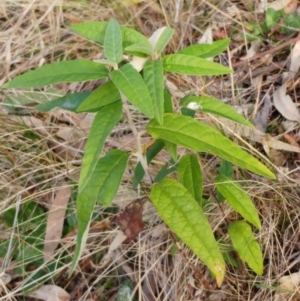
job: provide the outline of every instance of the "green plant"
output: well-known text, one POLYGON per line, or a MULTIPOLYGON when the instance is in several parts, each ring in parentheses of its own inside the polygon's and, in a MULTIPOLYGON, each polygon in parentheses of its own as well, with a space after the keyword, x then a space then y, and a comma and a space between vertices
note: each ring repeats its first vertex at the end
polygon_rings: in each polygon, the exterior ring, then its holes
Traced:
MULTIPOLYGON (((106 59, 91 61, 83 59, 58 62, 52 65, 46 65, 17 77, 4 85, 5 88, 19 88, 38 87, 63 82, 76 82, 107 78, 106 82, 93 91, 81 93, 69 94, 36 107, 39 111, 48 111, 57 106, 66 109, 78 112, 97 112, 86 143, 78 188, 77 206, 78 228, 77 244, 71 271, 76 267, 85 244, 95 202, 99 202, 105 206, 110 205, 118 189, 131 154, 118 150, 111 150, 101 157, 105 141, 121 117, 123 112, 136 137, 139 162, 136 167, 133 182, 135 187, 140 183, 152 159, 165 147, 169 150, 174 164, 173 171, 177 171, 179 181, 166 177, 167 171, 160 173, 159 182, 151 187, 151 199, 159 214, 166 223, 195 253, 208 267, 216 278, 217 284, 221 286, 225 273, 225 263, 212 230, 203 210, 204 200, 202 196, 203 179, 198 157, 202 152, 213 154, 240 167, 269 178, 275 178, 274 174, 264 165, 214 128, 191 118, 196 110, 221 116, 250 127, 254 126, 229 106, 216 99, 205 96, 188 95, 181 100, 181 114, 173 112, 171 95, 164 87, 164 73, 173 73, 197 76, 221 75, 231 73, 230 69, 217 63, 205 60, 224 51, 230 43, 229 39, 217 41, 210 45, 193 45, 185 48, 174 54, 162 56, 162 52, 172 37, 174 30, 168 27, 160 29, 149 40, 137 31, 121 26, 113 19, 108 22, 93 22, 77 24, 71 27, 74 32, 103 45, 106 59), (144 158, 138 132, 134 123, 127 105, 127 100, 149 119, 146 131, 156 140, 144 158), (194 152, 179 159, 177 155, 177 144, 194 152), (128 62, 123 54, 127 54, 135 58, 128 62)), ((256 208, 247 194, 231 177, 220 169, 215 185, 218 191, 241 216, 259 230, 261 226, 256 208)), ((229 233, 235 249, 243 260, 258 274, 263 274, 262 253, 249 225, 243 221, 235 221, 229 225, 229 233)))
POLYGON ((258 24, 254 22, 249 23, 247 27, 250 30, 251 34, 246 34, 247 39, 250 40, 258 39, 265 40, 268 33, 274 28, 280 24, 280 32, 284 34, 291 34, 295 31, 300 28, 300 17, 297 12, 292 12, 294 13, 287 14, 282 10, 276 10, 272 8, 267 8, 265 15, 265 19, 263 22, 258 24))

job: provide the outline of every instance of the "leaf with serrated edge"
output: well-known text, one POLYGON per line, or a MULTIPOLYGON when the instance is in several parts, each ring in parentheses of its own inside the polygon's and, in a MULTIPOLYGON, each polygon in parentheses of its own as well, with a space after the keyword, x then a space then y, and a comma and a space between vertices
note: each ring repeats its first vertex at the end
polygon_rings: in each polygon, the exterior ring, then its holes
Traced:
POLYGON ((66 61, 58 62, 53 64, 45 65, 40 67, 35 70, 29 71, 15 78, 3 86, 5 88, 14 88, 39 87, 52 84, 67 82, 76 82, 87 81, 104 78, 108 76, 108 69, 104 66, 98 63, 93 62, 85 59, 77 59, 79 60, 66 61))
POLYGON ((232 70, 220 64, 208 61, 205 59, 193 56, 181 54, 173 54, 167 55, 163 58, 163 68, 165 72, 170 72, 179 74, 194 75, 202 76, 209 75, 219 75, 232 73, 232 70))
POLYGON ((152 187, 151 194, 151 199, 159 214, 167 225, 178 235, 209 268, 216 278, 218 286, 222 284, 225 272, 225 264, 210 226, 206 218, 199 205, 196 201, 183 185, 172 179, 164 179, 160 184, 156 184, 152 187))
POLYGON ((164 85, 163 70, 161 60, 156 61, 147 61, 144 66, 143 73, 144 81, 149 91, 150 95, 152 99, 154 111, 154 116, 161 125, 163 121, 164 101, 164 85))
POLYGON ((111 132, 113 128, 120 118, 122 111, 122 102, 118 101, 102 108, 100 110, 96 115, 90 130, 85 148, 84 157, 83 157, 79 183, 79 192, 84 188, 93 172, 101 154, 105 141, 107 137, 111 132))
POLYGON ((275 175, 265 166, 234 143, 215 129, 190 117, 175 114, 165 113, 164 116, 164 121, 163 125, 159 125, 157 121, 154 119, 150 121, 147 127, 147 131, 155 138, 160 138, 199 152, 206 152, 217 155, 224 159, 250 171, 266 177, 274 179, 275 175))
POLYGON ((195 155, 187 155, 181 158, 177 170, 180 182, 193 196, 197 202, 201 205, 202 201, 202 197, 203 181, 201 169, 197 156, 197 155, 193 154, 195 155))
POLYGON ((257 211, 252 201, 249 196, 242 188, 238 183, 223 176, 218 176, 215 181, 218 191, 223 195, 234 210, 241 214, 241 216, 251 223, 259 229, 261 229, 261 225, 257 211))
POLYGON ((86 242, 89 226, 96 201, 98 201, 106 206, 111 203, 116 194, 126 167, 129 156, 128 154, 119 150, 112 150, 98 161, 89 181, 82 191, 79 192, 77 198, 77 212, 78 224, 77 241, 75 253, 72 263, 70 274, 73 272, 79 260, 86 242))
POLYGON ((252 128, 254 127, 251 123, 233 109, 233 108, 219 100, 210 97, 204 96, 198 96, 188 95, 181 100, 180 104, 186 106, 191 109, 200 110, 200 111, 209 113, 224 117, 225 118, 232 120, 238 123, 243 124, 252 128))
POLYGON ((104 45, 104 51, 105 55, 108 60, 117 64, 121 61, 122 57, 122 35, 120 27, 118 23, 115 19, 112 18, 108 23, 105 34, 104 45))
POLYGON ((181 54, 183 54, 197 56, 203 58, 210 58, 220 54, 221 53, 229 46, 230 40, 229 38, 228 38, 216 41, 211 44, 202 44, 192 45, 185 48, 176 53, 181 54))
POLYGON ((77 112, 89 112, 100 108, 114 102, 118 101, 121 97, 119 91, 113 83, 112 81, 109 81, 101 85, 90 94, 81 104, 77 109, 77 112))
POLYGON ((110 76, 113 82, 116 86, 134 106, 135 106, 144 114, 149 117, 154 117, 154 110, 152 100, 150 94, 146 85, 140 74, 136 71, 132 65, 127 64, 122 66, 119 70, 116 70, 110 73, 110 76))
POLYGON ((263 274, 263 258, 261 250, 259 244, 256 240, 253 234, 250 226, 246 223, 242 221, 236 221, 229 224, 228 231, 231 240, 234 248, 237 252, 242 260, 246 262, 249 266, 256 274, 261 275, 263 274))

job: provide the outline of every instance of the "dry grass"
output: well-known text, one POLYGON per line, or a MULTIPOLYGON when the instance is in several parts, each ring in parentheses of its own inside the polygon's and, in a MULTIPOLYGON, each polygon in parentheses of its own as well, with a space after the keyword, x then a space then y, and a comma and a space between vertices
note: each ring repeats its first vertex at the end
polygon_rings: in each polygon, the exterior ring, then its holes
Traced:
MULTIPOLYGON (((280 277, 299 271, 299 240, 300 226, 299 207, 300 201, 299 172, 283 176, 281 181, 259 181, 251 176, 246 182, 243 175, 237 173, 238 179, 252 197, 260 214, 263 229, 255 234, 263 250, 265 267, 263 276, 257 276, 239 261, 239 268, 229 265, 224 285, 218 290, 204 265, 183 244, 176 242, 182 250, 175 252, 174 239, 167 228, 160 224, 160 219, 149 203, 143 215, 147 226, 136 242, 120 247, 105 265, 99 265, 116 233, 116 228, 107 227, 98 231, 91 231, 84 257, 75 275, 70 279, 66 277, 76 242, 73 230, 75 209, 74 200, 85 139, 93 118, 92 114, 76 116, 67 112, 59 111, 47 114, 37 114, 31 106, 39 100, 29 98, 16 108, 9 108, 3 103, 0 113, 0 153, 1 159, 0 182, 1 243, 0 262, 2 266, 0 300, 36 300, 23 294, 24 289, 35 283, 57 284, 71 294, 72 300, 115 300, 118 289, 129 279, 133 286, 136 300, 145 300, 148 290, 155 291, 156 297, 150 300, 273 300, 280 277), (68 211, 63 241, 56 251, 54 264, 44 263, 42 251, 26 239, 35 232, 29 229, 35 218, 40 223, 45 222, 48 208, 57 190, 66 185, 71 187, 73 192, 68 211), (41 212, 22 221, 4 217, 8 214, 13 214, 31 201, 39 205, 41 212), (16 258, 16 248, 24 250, 25 257, 16 258), (32 252, 34 260, 28 257, 26 252, 32 252), (5 283, 5 275, 13 278, 5 283), (11 224, 3 221, 12 220, 11 224)), ((223 56, 219 58, 222 63, 234 66, 247 44, 241 37, 248 20, 260 20, 261 16, 248 9, 253 1, 148 1, 135 5, 125 5, 123 1, 69 0, 1 0, 0 8, 0 85, 19 74, 43 64, 67 59, 82 58, 97 59, 101 54, 101 49, 95 44, 72 34, 68 28, 70 24, 87 21, 106 21, 113 17, 123 24, 137 29, 147 36, 159 27, 167 24, 176 30, 175 36, 167 51, 175 51, 198 40, 210 24, 214 24, 216 34, 222 35, 229 27, 233 29, 234 36, 231 47, 242 47, 233 57, 223 56), (232 17, 226 9, 234 4, 246 13, 232 17)), ((183 92, 194 89, 198 93, 206 93, 218 98, 227 99, 234 105, 254 104, 257 99, 272 86, 276 84, 276 77, 270 82, 263 81, 258 92, 256 86, 251 84, 251 70, 246 63, 235 68, 236 73, 231 78, 213 79, 169 78, 183 92)), ((230 243, 226 228, 226 221, 237 219, 236 213, 225 204, 220 212, 217 205, 213 208, 207 208, 211 224, 215 232, 224 242, 223 249, 230 249, 230 243)), ((137 197, 137 193, 131 190, 131 174, 129 169, 112 208, 97 207, 98 219, 104 220, 112 216, 121 208, 137 197)), ((39 91, 41 97, 53 98, 55 93, 78 92, 93 89, 98 83, 58 84, 51 93, 43 90, 39 91)), ((127 135, 128 125, 124 122, 115 131, 113 137, 106 147, 131 147, 132 136, 127 135)), ((203 168, 205 175, 205 192, 209 193, 212 180, 217 172, 218 159, 203 156, 203 168)), ((272 134, 280 131, 277 121, 279 117, 275 114, 268 123, 272 134)), ((11 97, 23 96, 26 91, 0 91, 3 102, 7 94, 11 97)), ((296 167, 295 157, 288 155, 286 164, 292 169, 296 167)), ((168 159, 160 156, 156 162, 158 167, 168 159)), ((282 52, 278 55, 281 61, 287 59, 288 53, 282 52)), ((261 145, 253 145, 250 150, 262 152, 261 145)), ((289 300, 300 300, 295 293, 289 300)), ((144 184, 145 190, 140 195, 147 194, 148 185, 144 184)), ((256 70, 261 66, 251 66, 256 70)), ((140 129, 144 124, 137 124, 140 129)))

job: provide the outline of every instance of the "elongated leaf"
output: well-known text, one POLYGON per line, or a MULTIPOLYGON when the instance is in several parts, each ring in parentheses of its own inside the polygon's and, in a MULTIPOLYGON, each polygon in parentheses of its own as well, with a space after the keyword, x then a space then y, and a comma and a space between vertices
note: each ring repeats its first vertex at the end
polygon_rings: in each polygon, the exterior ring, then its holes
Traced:
POLYGON ((250 226, 246 223, 242 221, 236 221, 229 224, 228 232, 234 248, 238 253, 241 259, 246 262, 253 271, 258 275, 262 275, 263 271, 263 258, 262 253, 260 247, 253 234, 250 226))
POLYGON ((129 156, 127 153, 117 150, 110 150, 103 158, 99 159, 89 181, 82 191, 79 192, 77 198, 77 214, 78 224, 77 241, 75 253, 72 264, 70 275, 75 268, 79 260, 85 245, 91 219, 96 201, 101 201, 99 202, 105 205, 109 205, 112 201, 116 194, 126 167, 129 156))
POLYGON ((159 170, 155 176, 154 180, 152 181, 155 183, 159 183, 163 180, 169 175, 175 172, 176 172, 178 163, 176 165, 173 159, 171 159, 159 170))
POLYGON ((183 185, 172 179, 165 179, 160 184, 156 184, 152 187, 151 194, 151 199, 159 214, 165 222, 193 251, 208 267, 215 276, 219 287, 222 284, 225 272, 225 264, 210 226, 204 214, 199 205, 196 201, 183 185))
POLYGON ((241 167, 263 176, 274 179, 275 176, 268 168, 246 152, 241 149, 241 148, 219 132, 213 128, 205 124, 199 122, 192 118, 174 114, 166 113, 164 116, 164 121, 163 125, 159 125, 155 119, 151 120, 147 126, 147 130, 153 137, 167 140, 176 144, 181 145, 199 152, 206 152, 214 154, 241 167))
POLYGON ((112 18, 108 23, 105 34, 104 45, 104 51, 105 55, 108 60, 117 64, 121 61, 122 57, 122 35, 120 27, 118 23, 115 19, 112 18))
POLYGON ((144 82, 145 82, 149 92, 152 99, 154 111, 154 116, 161 125, 163 121, 164 101, 164 85, 163 70, 161 60, 156 61, 147 61, 144 67, 143 72, 144 82))
POLYGON ((164 112, 167 113, 173 113, 173 105, 171 93, 166 89, 164 89, 164 112))
POLYGON ((94 120, 88 136, 84 154, 80 176, 79 185, 79 192, 84 189, 92 174, 98 161, 100 156, 106 139, 121 116, 122 110, 122 102, 118 101, 102 108, 97 114, 94 120))
POLYGON ((86 81, 104 78, 108 76, 108 71, 106 67, 98 63, 93 62, 85 59, 78 59, 80 60, 66 61, 59 62, 49 65, 41 66, 35 70, 29 71, 15 78, 3 86, 5 88, 16 88, 37 87, 64 82, 75 82, 86 81))
POLYGON ((169 27, 166 27, 162 33, 159 37, 155 46, 154 51, 158 54, 159 54, 164 50, 166 46, 169 42, 174 34, 175 30, 169 27))
POLYGON ((146 45, 143 43, 137 43, 129 46, 124 49, 125 52, 132 55, 140 56, 140 54, 144 54, 146 56, 151 55, 153 54, 153 50, 151 46, 152 45, 146 45))
MULTIPOLYGON (((104 45, 105 33, 108 22, 86 22, 84 23, 79 23, 71 26, 71 30, 80 35, 86 37, 86 38, 104 45)), ((148 40, 145 36, 138 32, 133 29, 124 26, 120 26, 122 34, 123 48, 125 48, 132 44, 141 43, 145 45, 152 46, 148 40)))
POLYGON ((129 157, 128 153, 118 150, 111 150, 106 156, 102 158, 99 169, 94 172, 95 178, 97 181, 97 185, 101 186, 98 196, 96 200, 105 206, 109 206, 113 200, 117 192, 126 168, 129 157))
POLYGON ((77 112, 88 112, 95 111, 102 107, 117 101, 121 98, 119 91, 111 80, 101 85, 88 96, 80 105, 77 109, 77 112))
POLYGON ((74 112, 76 112, 77 109, 80 105, 91 93, 90 91, 86 91, 88 92, 76 93, 69 93, 64 96, 54 100, 40 104, 36 106, 35 105, 35 109, 41 112, 48 112, 57 107, 68 110, 74 112))
POLYGON ((219 40, 211 44, 204 44, 192 45, 185 48, 176 53, 181 54, 196 56, 203 58, 210 58, 220 54, 221 53, 229 46, 230 41, 229 37, 225 39, 219 40))
POLYGON ((232 73, 232 70, 227 67, 220 65, 220 64, 208 61, 205 59, 193 56, 182 54, 173 54, 163 57, 163 67, 164 71, 168 72, 179 73, 177 74, 196 75, 200 76, 209 75, 219 75, 232 73))
POLYGON ((174 161, 177 161, 177 145, 169 141, 165 140, 164 141, 165 145, 169 152, 171 156, 174 161))
MULTIPOLYGON (((154 143, 149 149, 148 151, 147 149, 146 156, 147 164, 149 164, 156 155, 163 149, 165 145, 163 141, 159 139, 154 142, 154 143)), ((141 181, 143 178, 145 174, 145 172, 140 162, 136 165, 135 171, 134 169, 133 185, 133 189, 136 189, 138 185, 141 181)))
POLYGON ((233 109, 233 108, 219 100, 210 97, 204 96, 196 96, 190 95, 185 97, 181 100, 180 104, 186 106, 191 109, 197 110, 201 110, 203 112, 211 113, 216 115, 221 116, 241 124, 243 124, 252 128, 254 127, 251 123, 233 109))
POLYGON ((257 211, 252 201, 249 196, 242 188, 238 183, 223 176, 218 176, 216 180, 216 185, 219 192, 223 195, 234 210, 241 214, 241 216, 251 223, 259 229, 261 229, 261 225, 257 211))
POLYGON ((119 70, 114 71, 109 74, 113 82, 116 86, 134 106, 135 106, 144 114, 149 117, 154 117, 154 110, 152 100, 149 92, 147 87, 140 74, 136 71, 132 65, 128 64, 122 66, 119 70))
POLYGON ((203 181, 201 169, 197 156, 197 155, 193 154, 195 155, 187 155, 181 158, 181 159, 179 163, 177 171, 178 173, 180 183, 188 190, 201 207, 202 207, 202 199, 203 181))

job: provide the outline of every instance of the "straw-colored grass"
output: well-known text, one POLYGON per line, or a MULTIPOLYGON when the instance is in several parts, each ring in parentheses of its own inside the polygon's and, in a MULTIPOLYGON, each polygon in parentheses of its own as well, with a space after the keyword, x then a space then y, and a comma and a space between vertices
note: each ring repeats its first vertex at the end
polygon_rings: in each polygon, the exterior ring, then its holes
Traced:
MULTIPOLYGON (((281 176, 281 181, 259 181, 253 176, 246 181, 242 174, 237 173, 237 178, 252 198, 259 212, 263 230, 255 232, 264 254, 264 274, 258 277, 243 263, 238 260, 239 267, 229 265, 223 287, 217 288, 208 270, 187 247, 177 240, 163 224, 149 201, 144 212, 146 227, 135 242, 119 247, 106 262, 102 261, 117 231, 114 223, 102 228, 101 219, 106 221, 138 196, 147 197, 149 186, 145 181, 141 192, 131 191, 132 170, 128 169, 117 197, 112 206, 107 209, 97 205, 98 230, 91 231, 83 258, 73 276, 68 280, 67 275, 73 255, 76 236, 74 230, 75 198, 84 144, 94 114, 75 115, 61 110, 44 114, 38 113, 32 108, 40 99, 28 99, 22 90, 1 90, 0 97, 2 102, 0 114, 0 230, 0 264, 2 272, 0 276, 0 300, 35 300, 25 296, 24 292, 35 285, 54 284, 69 292, 72 300, 116 300, 117 291, 129 280, 136 300, 144 300, 150 289, 156 294, 151 300, 273 300, 280 277, 299 271, 299 234, 300 228, 299 207, 300 201, 299 172, 281 176), (32 227, 46 222, 49 207, 57 191, 64 186, 72 189, 62 240, 55 252, 55 259, 51 264, 43 262, 43 252, 36 246, 43 243, 43 237, 38 237, 30 243, 29 237, 36 237, 32 227), (12 106, 5 100, 7 96, 14 98, 20 96, 27 100, 16 107, 12 106), (31 203, 37 206, 25 220, 20 219, 25 205, 31 203)), ((231 28, 236 37, 232 42, 232 47, 242 49, 234 53, 234 57, 220 56, 219 61, 232 67, 248 45, 241 36, 249 20, 262 20, 262 16, 250 9, 259 1, 179 1, 142 1, 133 5, 131 1, 61 0, 1 0, 0 5, 0 85, 20 74, 47 63, 78 58, 98 59, 102 54, 102 49, 93 43, 73 34, 67 26, 75 23, 87 21, 106 21, 113 17, 120 23, 139 30, 148 37, 161 26, 168 25, 175 29, 176 33, 166 52, 172 52, 192 43, 196 43, 211 24, 216 34, 222 35, 225 28, 231 28), (234 6, 246 13, 232 17, 227 9, 234 6)), ((202 79, 169 76, 169 81, 177 86, 178 91, 171 87, 177 101, 176 93, 193 90, 197 93, 206 93, 218 98, 227 99, 229 104, 241 106, 254 103, 260 96, 256 86, 251 85, 251 74, 248 64, 234 68, 237 74, 230 77, 202 79)), ((228 205, 221 204, 222 210, 216 205, 206 210, 214 232, 222 239, 222 248, 230 251, 230 242, 226 228, 226 221, 236 219, 237 215, 228 205)), ((53 90, 40 89, 38 97, 54 98, 56 94, 68 92, 81 92, 95 88, 98 83, 57 84, 53 90)), ((124 123, 118 125, 105 147, 132 148, 128 124, 124 123)), ((208 196, 212 189, 212 180, 216 176, 219 160, 210 156, 202 156, 205 179, 205 192, 208 196)), ((276 113, 268 122, 273 134, 280 131, 276 113)), ((157 158, 151 172, 154 172, 168 160, 167 154, 157 158)), ((290 169, 295 168, 294 154, 285 154, 290 169)), ((263 80, 259 92, 266 92, 275 82, 267 83, 263 80)), ((145 125, 134 112, 133 119, 140 130, 145 125)), ((249 151, 263 151, 260 145, 251 145, 249 151)), ((299 295, 295 292, 285 300, 299 300, 299 295)), ((280 53, 281 59, 286 59, 287 53, 280 53)), ((136 162, 132 158, 131 167, 136 162)))

